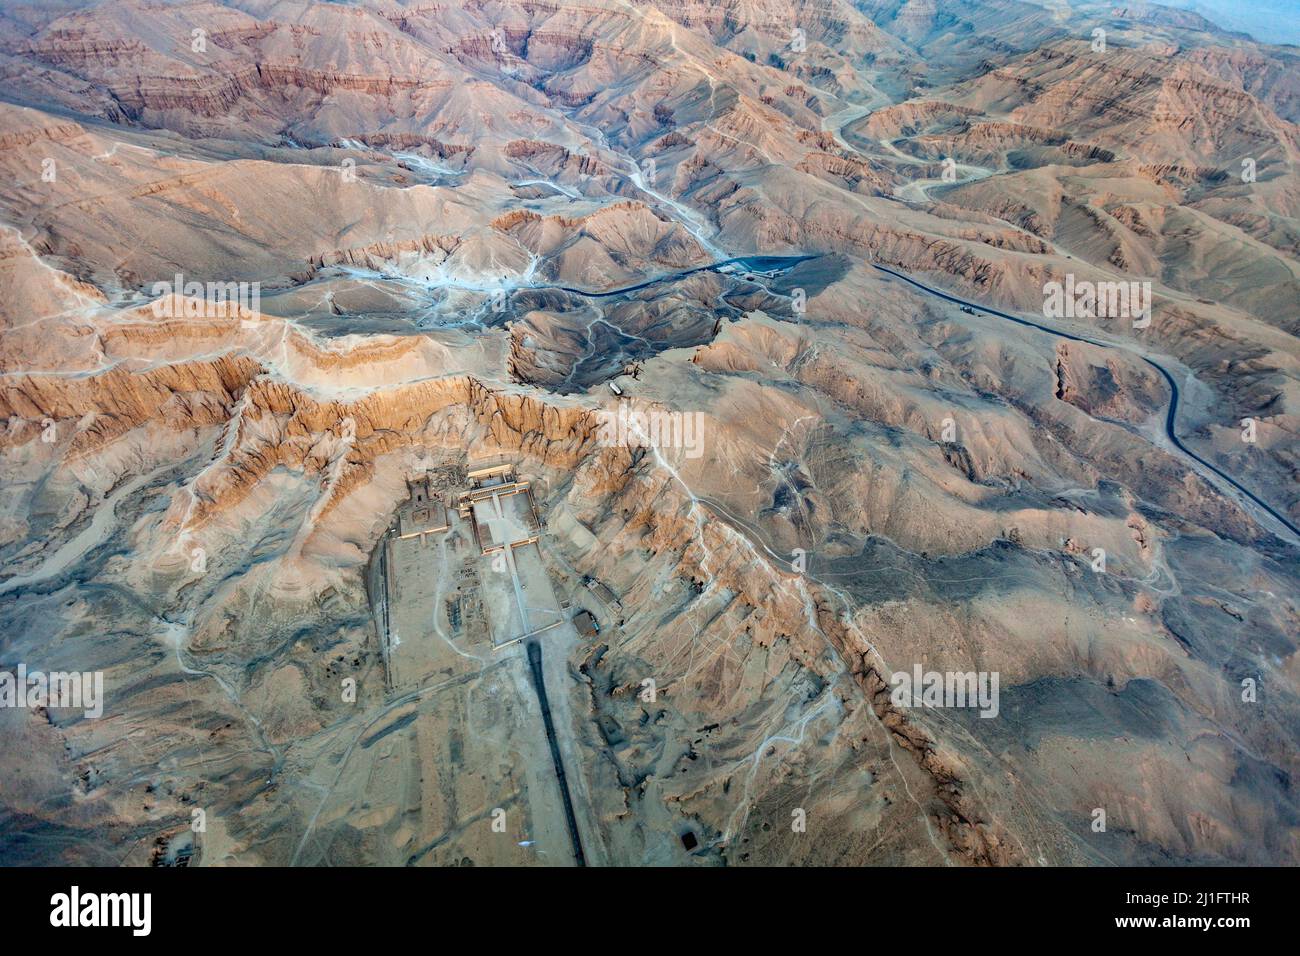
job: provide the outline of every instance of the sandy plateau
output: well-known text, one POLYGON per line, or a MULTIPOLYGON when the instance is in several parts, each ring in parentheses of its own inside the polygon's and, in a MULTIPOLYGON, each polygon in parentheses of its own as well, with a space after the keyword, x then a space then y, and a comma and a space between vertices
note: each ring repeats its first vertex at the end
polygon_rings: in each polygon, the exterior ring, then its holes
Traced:
POLYGON ((1300 862, 1300 55, 1157 5, 1012 2, 588 0, 584 3, 250 0, 59 2, 0 6, 0 668, 103 673, 104 715, 57 707, 0 707, 0 863, 143 865, 1073 865, 1300 862), (999 712, 899 705, 890 677, 914 670, 998 674, 999 712), (1045 283, 1149 283, 1150 318, 1043 315, 1045 283))

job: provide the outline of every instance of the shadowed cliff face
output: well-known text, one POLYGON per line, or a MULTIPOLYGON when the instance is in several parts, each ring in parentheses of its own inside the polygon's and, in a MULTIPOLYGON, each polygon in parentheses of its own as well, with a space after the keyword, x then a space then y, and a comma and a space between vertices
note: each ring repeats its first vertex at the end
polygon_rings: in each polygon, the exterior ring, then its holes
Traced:
POLYGON ((103 714, 43 703, 0 707, 0 863, 560 865, 572 859, 569 831, 523 644, 497 646, 503 623, 554 606, 559 624, 539 632, 554 735, 589 865, 1296 863, 1297 645, 1300 611, 1296 318, 1300 134, 1294 51, 1230 36, 1195 15, 1075 4, 1068 15, 1005 3, 597 3, 582 4, 277 3, 7 7, 0 16, 0 166, 11 185, 0 193, 0 670, 101 674, 103 714), (540 524, 510 588, 455 505, 476 464, 505 462, 529 485, 540 524), (996 707, 899 693, 899 674, 996 676, 996 707), (1118 282, 1148 284, 1150 322, 1095 307, 1118 282), (1103 290, 1091 308, 1049 315, 1050 284, 1103 290), (405 538, 417 487, 449 506, 405 538), (585 608, 600 630, 570 623, 585 608))

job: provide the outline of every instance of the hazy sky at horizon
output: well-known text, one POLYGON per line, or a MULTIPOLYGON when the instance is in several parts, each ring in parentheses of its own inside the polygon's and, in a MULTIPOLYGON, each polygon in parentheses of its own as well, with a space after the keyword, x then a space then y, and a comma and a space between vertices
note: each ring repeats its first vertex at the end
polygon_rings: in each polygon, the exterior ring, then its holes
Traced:
POLYGON ((1300 0, 1208 0, 1155 0, 1171 7, 1195 10, 1223 28, 1246 32, 1260 42, 1300 44, 1300 0))

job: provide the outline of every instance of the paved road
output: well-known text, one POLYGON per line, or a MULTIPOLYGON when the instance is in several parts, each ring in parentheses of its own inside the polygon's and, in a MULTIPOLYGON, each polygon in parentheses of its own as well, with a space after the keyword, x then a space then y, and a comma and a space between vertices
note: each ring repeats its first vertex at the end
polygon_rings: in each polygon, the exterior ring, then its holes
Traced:
POLYGON ((1139 351, 1073 334, 956 297, 950 294, 928 286, 896 270, 884 266, 873 264, 875 268, 899 279, 932 296, 1025 326, 1031 327, 1058 337, 1109 349, 1120 348, 1140 358, 1158 372, 1169 386, 1171 395, 1164 426, 1166 436, 1179 451, 1230 485, 1286 528, 1300 541, 1300 528, 1285 516, 1220 468, 1188 448, 1177 435, 1175 428, 1180 393, 1176 381, 1167 369, 1139 351))
MULTIPOLYGON (((1167 369, 1138 350, 1118 343, 1105 342, 1065 331, 960 298, 925 284, 897 270, 873 263, 874 268, 905 282, 928 295, 1061 338, 1107 349, 1120 349, 1136 356, 1156 370, 1169 385, 1171 396, 1163 428, 1171 444, 1186 457, 1230 486, 1292 533, 1300 544, 1300 528, 1284 514, 1266 502, 1230 475, 1186 446, 1175 431, 1180 392, 1176 381, 1167 369)), ((632 286, 601 292, 592 292, 559 286, 555 287, 567 292, 590 297, 606 297, 624 294, 706 271, 716 271, 729 264, 741 264, 752 270, 784 269, 820 256, 816 255, 795 256, 751 256, 730 258, 715 263, 661 276, 632 286)))
POLYGON ((593 291, 564 286, 534 286, 522 287, 519 291, 530 291, 534 289, 554 289, 589 298, 599 298, 623 295, 656 285, 675 281, 696 274, 706 272, 715 272, 728 265, 739 264, 752 271, 764 271, 789 268, 803 261, 818 257, 814 255, 788 256, 757 256, 732 257, 713 263, 657 277, 634 285, 607 291, 593 291))
POLYGON ((541 646, 536 639, 530 639, 526 646, 530 671, 541 709, 544 725, 561 795, 575 861, 578 866, 586 866, 586 861, 577 824, 576 817, 556 734, 544 680, 541 646))

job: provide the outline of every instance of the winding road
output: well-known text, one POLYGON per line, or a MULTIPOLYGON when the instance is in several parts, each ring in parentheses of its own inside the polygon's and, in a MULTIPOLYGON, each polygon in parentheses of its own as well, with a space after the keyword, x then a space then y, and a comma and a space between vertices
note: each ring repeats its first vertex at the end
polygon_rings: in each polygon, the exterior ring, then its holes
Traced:
POLYGON ((588 298, 603 298, 627 294, 656 285, 675 281, 693 275, 706 272, 716 272, 729 265, 739 264, 751 271, 767 271, 773 269, 789 269, 800 262, 819 257, 815 255, 785 256, 768 256, 756 255, 729 258, 678 272, 666 274, 631 286, 605 291, 594 291, 558 285, 538 285, 520 287, 519 291, 531 291, 537 289, 553 289, 588 298))
MULTIPOLYGON (((1100 340, 1069 332, 961 298, 925 284, 897 270, 872 262, 875 269, 896 278, 933 297, 1057 337, 1106 349, 1118 349, 1134 355, 1157 371, 1169 386, 1171 396, 1164 423, 1165 434, 1172 446, 1189 460, 1199 467, 1200 473, 1232 498, 1234 491, 1259 509, 1292 535, 1296 544, 1300 544, 1300 528, 1282 513, 1223 470, 1187 447, 1176 432, 1176 425, 1180 390, 1174 377, 1166 368, 1135 347, 1100 340), (1219 482, 1226 484, 1233 491, 1227 491, 1219 482)), ((554 287, 573 294, 590 297, 607 297, 625 294, 706 271, 717 271, 727 265, 740 264, 751 270, 787 269, 820 256, 815 254, 793 256, 749 256, 728 258, 715 263, 657 277, 625 288, 596 292, 559 286, 554 287)))
POLYGON ((1065 339, 1108 349, 1120 349, 1136 356, 1156 370, 1169 385, 1171 396, 1164 424, 1165 434, 1173 446, 1184 455, 1226 483, 1290 531, 1300 544, 1300 528, 1285 516, 1220 468, 1188 448, 1178 436, 1175 429, 1180 392, 1176 381, 1167 369, 1137 349, 1114 343, 1105 342, 1070 333, 960 298, 926 285, 899 271, 873 263, 876 269, 895 277, 932 296, 1065 339))

